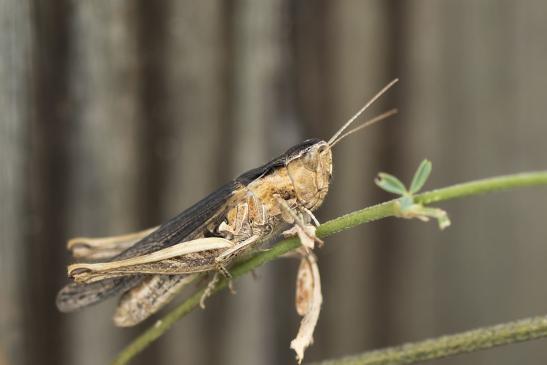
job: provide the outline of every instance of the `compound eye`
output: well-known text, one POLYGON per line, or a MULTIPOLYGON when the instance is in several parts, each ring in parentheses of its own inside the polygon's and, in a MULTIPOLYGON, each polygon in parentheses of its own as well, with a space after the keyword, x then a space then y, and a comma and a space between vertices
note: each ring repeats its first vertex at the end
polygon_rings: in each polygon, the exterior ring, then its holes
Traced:
POLYGON ((317 166, 317 159, 310 153, 306 153, 303 157, 303 163, 306 168, 312 171, 315 171, 317 166))

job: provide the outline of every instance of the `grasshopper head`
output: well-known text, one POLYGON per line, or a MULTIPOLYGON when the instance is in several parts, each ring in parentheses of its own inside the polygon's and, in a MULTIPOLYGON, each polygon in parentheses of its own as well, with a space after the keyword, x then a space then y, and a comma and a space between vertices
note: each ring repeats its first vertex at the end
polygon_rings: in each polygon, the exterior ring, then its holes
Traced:
POLYGON ((397 109, 393 109, 365 122, 359 126, 345 132, 348 127, 372 104, 398 81, 396 78, 387 85, 371 99, 355 114, 330 138, 328 142, 322 140, 316 139, 307 140, 287 151, 286 155, 288 156, 286 166, 295 190, 297 200, 307 208, 313 210, 319 207, 323 201, 328 191, 329 184, 332 176, 332 148, 338 143, 350 135, 368 126, 383 120, 397 113, 397 109))
POLYGON ((332 176, 332 153, 327 142, 317 139, 305 141, 302 145, 306 146, 292 156, 287 163, 288 172, 294 187, 297 199, 302 205, 311 210, 317 209, 323 201, 328 191, 329 184, 332 176))

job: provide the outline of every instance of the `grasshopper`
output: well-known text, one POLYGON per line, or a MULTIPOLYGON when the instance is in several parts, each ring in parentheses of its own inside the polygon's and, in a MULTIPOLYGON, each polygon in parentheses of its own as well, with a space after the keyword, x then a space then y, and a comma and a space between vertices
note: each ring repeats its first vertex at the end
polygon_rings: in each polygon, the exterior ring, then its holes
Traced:
POLYGON ((116 294, 123 293, 113 318, 115 324, 122 327, 136 325, 155 313, 174 298, 177 293, 200 273, 213 272, 214 276, 202 299, 202 303, 211 292, 220 277, 230 278, 229 267, 236 261, 253 253, 265 242, 277 237, 281 233, 297 235, 301 239, 304 254, 323 242, 315 235, 315 227, 319 224, 313 213, 323 202, 328 192, 333 170, 332 148, 345 137, 371 124, 391 116, 396 110, 382 114, 345 133, 346 129, 375 101, 396 83, 397 78, 383 88, 327 141, 319 139, 309 139, 292 147, 275 159, 257 168, 247 171, 160 226, 132 234, 103 238, 76 238, 69 241, 68 248, 75 258, 85 261, 68 266, 68 276, 74 280, 59 291, 56 304, 60 311, 69 312, 101 301, 116 294))

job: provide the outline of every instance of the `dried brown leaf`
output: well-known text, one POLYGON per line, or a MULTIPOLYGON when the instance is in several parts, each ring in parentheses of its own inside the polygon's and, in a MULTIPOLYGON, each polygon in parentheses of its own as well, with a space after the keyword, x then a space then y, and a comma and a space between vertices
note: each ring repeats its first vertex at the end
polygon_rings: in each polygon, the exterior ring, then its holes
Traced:
POLYGON ((313 292, 313 278, 312 269, 308 260, 302 258, 299 267, 297 276, 296 289, 295 303, 297 312, 300 316, 304 316, 308 312, 311 307, 312 298, 313 292))
POLYGON ((296 302, 297 312, 303 317, 296 338, 292 340, 290 346, 296 353, 296 358, 299 364, 303 361, 305 349, 313 343, 313 334, 319 317, 322 300, 321 288, 319 271, 316 258, 310 253, 303 257, 300 264, 297 280, 297 297, 296 302))

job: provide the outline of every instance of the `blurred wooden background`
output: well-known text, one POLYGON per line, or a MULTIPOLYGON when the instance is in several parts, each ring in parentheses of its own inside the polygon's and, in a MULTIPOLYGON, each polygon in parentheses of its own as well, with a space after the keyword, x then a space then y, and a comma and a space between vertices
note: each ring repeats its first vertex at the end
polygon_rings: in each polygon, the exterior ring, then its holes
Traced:
MULTIPOLYGON (((66 239, 76 235, 111 235, 159 224, 234 176, 267 160, 306 137, 328 137, 377 90, 396 76, 402 81, 373 111, 398 106, 401 114, 393 120, 350 138, 335 150, 335 178, 328 200, 318 216, 323 220, 390 198, 373 185, 374 175, 382 169, 408 179, 422 158, 432 159, 434 168, 429 188, 499 174, 547 167, 547 3, 541 0, 312 1, 267 0, 213 1, 59 1, 0 0, 0 364, 105 364, 145 326, 125 331, 110 324, 115 300, 65 316, 55 310, 54 297, 65 281, 66 239)), ((329 238, 319 254, 325 300, 314 344, 305 359, 316 360, 416 340, 547 312, 547 228, 546 222, 547 190, 539 188, 456 201, 442 206, 450 212, 454 226, 440 233, 435 225, 389 219, 329 238)), ((237 295, 222 294, 212 299, 205 311, 195 311, 140 356, 134 364, 291 364, 294 358, 288 346, 299 325, 293 306, 296 263, 282 259, 259 269, 259 280, 246 278, 237 282, 237 295)), ((433 364, 544 364, 547 359, 545 340, 438 361, 433 364)))

